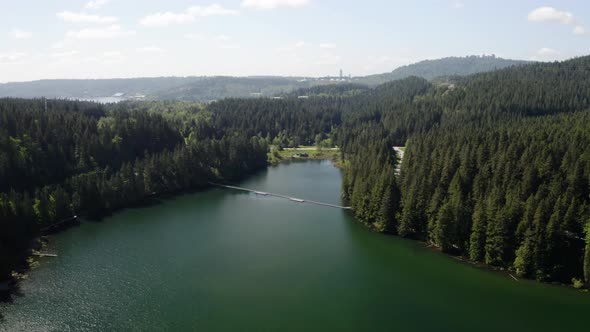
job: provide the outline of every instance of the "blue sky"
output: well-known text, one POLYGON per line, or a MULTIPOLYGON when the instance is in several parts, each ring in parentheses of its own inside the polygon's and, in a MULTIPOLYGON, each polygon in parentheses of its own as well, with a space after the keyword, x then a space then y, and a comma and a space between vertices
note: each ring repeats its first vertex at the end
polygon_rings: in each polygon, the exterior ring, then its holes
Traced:
POLYGON ((411 1, 381 0, 348 1, 326 0, 62 0, 0 0, 0 82, 55 78, 93 78, 210 75, 277 75, 310 76, 336 75, 341 68, 346 74, 361 75, 391 71, 396 67, 425 59, 476 54, 493 54, 509 58, 547 61, 560 60, 590 53, 590 2, 579 0, 540 1, 528 0, 511 1, 457 0, 417 0, 411 1))

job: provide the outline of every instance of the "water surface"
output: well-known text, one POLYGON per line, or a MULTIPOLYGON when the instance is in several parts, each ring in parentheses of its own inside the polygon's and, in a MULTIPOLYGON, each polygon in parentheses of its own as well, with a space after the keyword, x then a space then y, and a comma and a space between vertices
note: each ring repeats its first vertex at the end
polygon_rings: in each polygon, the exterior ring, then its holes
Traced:
MULTIPOLYGON (((12 305, 0 305, 4 319, 0 331, 457 331, 572 331, 586 329, 590 309, 590 296, 565 288, 523 281, 516 282, 503 275, 477 269, 422 247, 417 243, 371 232, 354 220, 346 211, 224 189, 215 189, 205 192, 181 196, 151 207, 124 210, 98 224, 89 222, 52 237, 49 251, 59 254, 58 258, 45 258, 21 285, 21 294, 12 305)), ((279 165, 251 178, 240 186, 340 205, 341 173, 328 162, 309 161, 279 165)))

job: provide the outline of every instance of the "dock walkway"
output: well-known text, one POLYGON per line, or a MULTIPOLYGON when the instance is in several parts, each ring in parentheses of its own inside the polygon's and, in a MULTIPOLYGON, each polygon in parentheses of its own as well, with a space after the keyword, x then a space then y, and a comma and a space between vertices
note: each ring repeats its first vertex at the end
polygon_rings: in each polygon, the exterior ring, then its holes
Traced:
POLYGON ((294 202, 301 203, 307 203, 316 205, 342 209, 349 210, 351 209, 351 207, 341 206, 339 205, 320 202, 303 199, 292 197, 285 195, 260 191, 251 189, 233 186, 225 185, 217 183, 209 182, 209 184, 219 187, 236 190, 244 191, 254 193, 258 195, 265 196, 271 196, 288 199, 294 202))

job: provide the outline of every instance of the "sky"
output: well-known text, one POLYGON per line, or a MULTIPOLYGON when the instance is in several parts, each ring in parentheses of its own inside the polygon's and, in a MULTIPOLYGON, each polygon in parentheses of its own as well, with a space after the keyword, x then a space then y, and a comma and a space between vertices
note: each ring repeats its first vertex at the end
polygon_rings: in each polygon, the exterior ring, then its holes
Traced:
POLYGON ((362 0, 34 0, 0 0, 0 82, 9 82, 56 78, 119 78, 134 77, 228 75, 233 76, 268 75, 295 76, 337 76, 340 69, 354 76, 388 72, 400 66, 423 60, 452 56, 492 54, 506 58, 545 61, 562 60, 590 53, 590 2, 585 0, 538 1, 534 0, 362 0))

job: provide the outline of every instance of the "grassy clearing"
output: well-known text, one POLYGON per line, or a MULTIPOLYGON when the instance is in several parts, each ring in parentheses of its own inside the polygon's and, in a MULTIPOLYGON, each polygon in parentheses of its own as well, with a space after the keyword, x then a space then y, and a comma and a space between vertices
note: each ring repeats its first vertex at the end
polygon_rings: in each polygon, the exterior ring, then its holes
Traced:
POLYGON ((273 146, 268 154, 268 159, 271 164, 275 165, 283 161, 290 160, 330 160, 339 161, 341 157, 339 148, 318 148, 314 146, 301 146, 297 148, 288 148, 281 150, 273 146))

